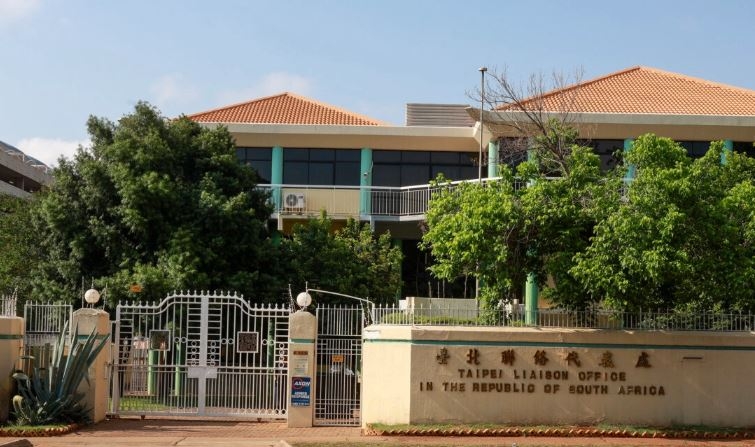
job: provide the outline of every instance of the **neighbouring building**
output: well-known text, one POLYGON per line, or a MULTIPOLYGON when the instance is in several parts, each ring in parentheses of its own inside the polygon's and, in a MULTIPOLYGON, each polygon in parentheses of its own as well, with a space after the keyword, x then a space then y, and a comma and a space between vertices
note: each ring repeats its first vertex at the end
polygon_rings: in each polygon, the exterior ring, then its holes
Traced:
POLYGON ((19 197, 30 197, 32 193, 38 191, 44 186, 49 185, 52 181, 52 177, 47 166, 40 161, 23 153, 22 151, 10 145, 0 141, 0 194, 7 194, 19 197))
MULTIPOLYGON (((337 224, 350 217, 367 222, 378 232, 389 231, 404 252, 404 296, 456 296, 473 294, 473 285, 447 284, 431 278, 427 271, 428 255, 417 248, 425 211, 432 187, 428 183, 440 173, 453 180, 466 180, 496 175, 501 157, 502 147, 518 136, 508 125, 507 120, 521 120, 520 112, 503 109, 484 111, 481 126, 479 109, 465 105, 445 104, 407 104, 405 125, 392 125, 290 93, 284 93, 189 115, 190 119, 207 126, 225 125, 236 138, 238 160, 255 168, 260 175, 262 187, 269 188, 274 206, 271 222, 279 231, 289 232, 295 223, 318 215, 323 208, 337 224)), ((605 168, 610 168, 615 151, 630 150, 634 137, 650 132, 680 141, 692 157, 702 156, 712 140, 724 140, 726 149, 755 155, 755 91, 730 86, 647 67, 634 67, 529 99, 545 114, 559 115, 567 111, 581 138, 600 155, 605 168)))

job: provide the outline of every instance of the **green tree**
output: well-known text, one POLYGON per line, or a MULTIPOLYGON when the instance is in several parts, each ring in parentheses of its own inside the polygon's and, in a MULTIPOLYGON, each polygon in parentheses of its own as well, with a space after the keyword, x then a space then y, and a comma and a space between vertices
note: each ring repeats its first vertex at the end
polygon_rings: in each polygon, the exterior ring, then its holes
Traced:
POLYGON ((168 120, 149 104, 139 102, 133 112, 115 123, 92 116, 87 123, 92 145, 88 148, 80 148, 72 161, 62 160, 54 172, 56 181, 42 201, 35 229, 44 236, 41 245, 47 257, 36 269, 35 294, 40 298, 75 301, 80 293, 82 277, 87 284, 91 278, 101 287, 107 286, 109 299, 156 299, 175 289, 234 289, 254 300, 269 297, 278 286, 273 276, 277 273, 275 249, 268 234, 267 222, 270 212, 266 194, 256 188, 257 176, 253 170, 236 161, 234 140, 225 128, 206 129, 184 117, 168 120), (138 294, 130 291, 130 284, 140 284, 142 289, 138 294))
MULTIPOLYGON (((518 170, 518 181, 528 183, 527 188, 513 189, 514 178, 505 170, 502 180, 485 185, 467 184, 444 190, 433 198, 428 215, 428 229, 422 243, 431 249, 437 263, 432 270, 437 276, 448 279, 467 274, 480 278, 485 287, 483 297, 492 305, 499 299, 518 297, 526 272, 536 272, 540 285, 549 284, 542 294, 557 305, 579 307, 597 303, 623 310, 670 308, 682 310, 755 310, 755 160, 739 154, 728 154, 726 164, 721 163, 723 143, 715 142, 704 158, 690 160, 685 149, 670 139, 647 135, 639 137, 625 160, 635 166, 639 175, 630 183, 624 183, 622 166, 611 172, 601 173, 597 157, 587 148, 572 145, 562 164, 523 163, 518 170), (560 177, 548 178, 544 175, 553 169, 560 177)), ((545 139, 563 141, 563 137, 545 135, 545 139)), ((547 156, 549 146, 546 142, 540 146, 547 156)))
POLYGON ((552 133, 535 139, 534 160, 520 164, 515 178, 507 168, 503 169, 500 181, 490 181, 484 184, 464 183, 452 188, 448 185, 433 197, 427 215, 428 230, 423 236, 422 247, 431 249, 436 262, 430 269, 438 277, 449 280, 466 275, 477 277, 483 285, 481 295, 490 306, 502 299, 519 298, 528 272, 535 272, 541 286, 550 280, 551 287, 545 289, 545 296, 558 305, 583 306, 590 300, 570 271, 575 255, 586 248, 597 220, 619 201, 619 179, 616 173, 601 173, 599 159, 590 148, 574 144, 576 132, 563 128, 559 137, 552 133), (572 142, 562 164, 537 162, 540 157, 550 157, 554 140, 572 142), (554 173, 559 174, 555 179, 545 175, 554 173), (515 188, 525 183, 529 186, 515 188))
MULTIPOLYGON (((283 240, 283 244, 288 266, 288 278, 294 292, 304 290, 305 286, 366 298, 378 303, 393 303, 400 288, 401 256, 400 249, 391 245, 391 239, 388 233, 377 236, 370 230, 369 225, 349 219, 343 228, 333 231, 333 222, 324 213, 317 219, 313 219, 304 224, 295 226, 291 238, 283 240)), ((351 302, 326 295, 315 298, 321 302, 351 302)))
POLYGON ((378 303, 394 303, 401 287, 401 272, 402 254, 400 248, 392 245, 391 235, 387 232, 376 236, 367 223, 361 223, 349 218, 344 228, 335 233, 335 238, 348 247, 351 254, 355 258, 356 271, 354 272, 357 295, 368 296, 378 303))
POLYGON ((575 264, 575 257, 589 246, 596 225, 614 210, 619 205, 622 180, 621 170, 601 173, 599 157, 588 147, 573 145, 568 156, 564 159, 564 170, 561 176, 556 178, 538 177, 529 187, 522 191, 523 212, 525 216, 525 226, 530 237, 527 242, 530 253, 530 263, 527 267, 537 274, 539 285, 550 285, 542 289, 542 296, 553 304, 564 307, 576 307, 581 308, 596 302, 584 289, 583 285, 570 271, 575 264))
POLYGON ((723 146, 720 142, 713 143, 704 157, 694 160, 687 157, 684 148, 667 138, 646 135, 636 140, 626 160, 637 167, 637 178, 627 187, 625 200, 612 212, 599 222, 589 247, 577 255, 573 273, 595 300, 601 300, 618 309, 652 308, 755 310, 755 232, 755 160, 736 154, 729 154, 727 164, 720 163, 723 146))
POLYGON ((521 202, 521 192, 514 189, 513 178, 508 170, 504 170, 501 181, 492 181, 482 185, 475 183, 461 183, 453 187, 442 178, 438 178, 438 184, 444 187, 433 196, 426 214, 427 231, 423 234, 422 247, 431 250, 435 262, 430 268, 431 272, 439 278, 449 280, 468 275, 478 279, 485 285, 480 295, 488 301, 494 301, 502 297, 511 298, 516 296, 516 284, 523 284, 526 273, 522 266, 528 264, 527 253, 527 236, 521 202))
POLYGON ((0 194, 0 246, 2 250, 0 257, 0 294, 8 294, 16 292, 21 300, 27 299, 31 291, 31 267, 37 263, 41 256, 38 246, 39 233, 34 231, 32 226, 34 210, 39 200, 39 196, 35 196, 30 199, 22 199, 8 195, 0 194))

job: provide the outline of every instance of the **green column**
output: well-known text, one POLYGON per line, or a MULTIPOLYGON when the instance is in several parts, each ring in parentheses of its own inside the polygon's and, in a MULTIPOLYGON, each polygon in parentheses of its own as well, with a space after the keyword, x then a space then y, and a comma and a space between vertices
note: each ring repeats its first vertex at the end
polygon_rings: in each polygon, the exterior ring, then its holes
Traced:
POLYGON ((360 204, 359 211, 361 216, 365 216, 371 214, 371 191, 370 187, 372 186, 372 168, 373 164, 372 159, 372 149, 368 148, 361 148, 360 181, 360 204))
MULTIPOLYGON (((538 324, 538 302, 539 294, 537 278, 534 272, 530 272, 527 276, 525 291, 525 325, 534 326, 538 324)), ((536 160, 536 156, 535 151, 529 149, 527 155, 528 157, 528 161, 536 160)))
MULTIPOLYGON (((627 168, 625 179, 628 181, 632 181, 635 177, 636 173, 636 167, 630 164, 627 168)), ((629 138, 624 140, 624 146, 623 151, 625 156, 631 149, 633 145, 633 139, 629 138)))
POLYGON ((724 146, 723 150, 721 154, 721 165, 725 165, 727 162, 729 157, 733 150, 733 141, 731 140, 724 140, 724 146))
POLYGON ((529 326, 536 326, 538 323, 538 306, 539 290, 536 275, 530 271, 527 276, 525 295, 525 323, 529 326))
POLYGON ((272 198, 275 205, 275 212, 279 211, 281 207, 281 188, 280 186, 283 182, 283 148, 279 146, 274 146, 272 149, 271 183, 274 185, 272 189, 272 198))
POLYGON ((488 145, 488 178, 496 177, 499 175, 498 166, 498 153, 499 147, 497 141, 490 141, 488 145))
POLYGON ((183 396, 184 384, 185 369, 180 366, 184 364, 185 359, 183 353, 183 344, 178 342, 174 344, 175 351, 174 358, 175 358, 174 363, 175 367, 174 378, 174 396, 179 397, 183 396))
POLYGON ((156 396, 157 385, 158 375, 158 366, 159 352, 155 350, 151 349, 148 352, 148 364, 147 385, 147 389, 148 395, 152 396, 156 396))

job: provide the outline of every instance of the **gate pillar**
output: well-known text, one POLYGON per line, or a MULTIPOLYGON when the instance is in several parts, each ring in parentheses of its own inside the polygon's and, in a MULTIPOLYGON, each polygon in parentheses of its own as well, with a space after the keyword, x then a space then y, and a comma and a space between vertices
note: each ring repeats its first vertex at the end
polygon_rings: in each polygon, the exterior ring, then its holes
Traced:
POLYGON ((21 354, 21 350, 23 342, 24 326, 24 320, 19 317, 0 317, 0 425, 6 422, 9 416, 9 410, 11 399, 11 394, 14 387, 14 381, 11 377, 14 371, 19 365, 17 364, 21 354))
MULTIPOLYGON (((96 423, 105 419, 108 406, 109 391, 108 386, 108 365, 110 361, 110 350, 106 346, 100 352, 88 372, 89 384, 84 380, 80 386, 80 391, 84 392, 86 396, 84 403, 89 410, 89 415, 92 421, 96 423)), ((84 308, 73 313, 73 321, 72 328, 79 328, 76 336, 80 339, 86 338, 94 329, 100 340, 110 335, 109 313, 101 310, 84 308)))
POLYGON ((288 374, 288 428, 313 427, 314 411, 314 401, 316 382, 315 352, 317 333, 317 318, 309 312, 301 310, 290 315, 289 320, 288 374))

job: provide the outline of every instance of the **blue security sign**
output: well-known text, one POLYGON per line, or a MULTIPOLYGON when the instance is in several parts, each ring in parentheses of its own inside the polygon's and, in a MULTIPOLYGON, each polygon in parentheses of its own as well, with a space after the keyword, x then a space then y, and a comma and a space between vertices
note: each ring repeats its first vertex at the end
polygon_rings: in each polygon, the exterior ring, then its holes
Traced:
POLYGON ((292 377, 291 396, 291 406, 310 406, 311 395, 310 391, 311 389, 311 377, 292 377))

